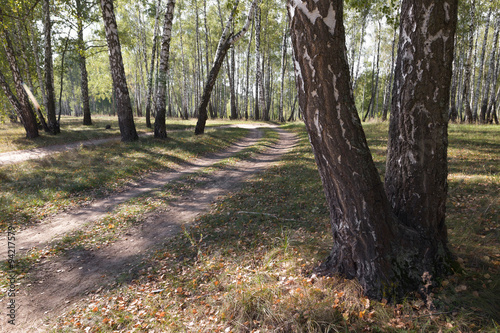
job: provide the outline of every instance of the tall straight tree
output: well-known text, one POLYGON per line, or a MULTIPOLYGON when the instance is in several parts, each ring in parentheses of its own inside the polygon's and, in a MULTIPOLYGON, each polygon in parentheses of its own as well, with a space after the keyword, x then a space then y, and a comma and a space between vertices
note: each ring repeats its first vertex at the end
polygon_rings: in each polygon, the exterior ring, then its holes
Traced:
POLYGON ((60 133, 60 128, 56 118, 55 99, 55 95, 53 73, 52 45, 51 40, 51 31, 50 8, 50 0, 43 0, 43 18, 44 26, 45 48, 45 80, 46 100, 47 122, 49 133, 54 134, 60 133))
POLYGON ((84 7, 81 0, 76 0, 77 29, 78 37, 78 46, 79 60, 81 79, 81 90, 83 109, 83 125, 92 125, 91 115, 90 110, 89 91, 88 82, 88 75, 86 65, 86 60, 85 51, 86 51, 84 38, 83 37, 83 17, 84 7))
POLYGON ((155 14, 155 22, 153 34, 153 43, 151 55, 151 63, 150 70, 148 74, 147 83, 146 108, 146 127, 151 128, 151 119, 151 101, 153 89, 153 77, 155 70, 155 65, 157 42, 158 32, 159 16, 161 8, 161 0, 159 0, 155 8, 156 13, 155 14))
POLYGON ((165 14, 165 18, 163 30, 163 36, 161 45, 159 70, 158 77, 158 85, 156 109, 154 129, 154 137, 157 138, 163 139, 167 138, 166 125, 166 117, 167 75, 169 60, 169 55, 173 17, 175 4, 175 0, 169 0, 167 3, 167 8, 165 14))
POLYGON ((457 0, 438 2, 431 0, 403 0, 397 63, 396 67, 394 101, 399 104, 395 108, 390 133, 389 164, 392 180, 385 186, 391 190, 389 200, 372 158, 354 101, 347 57, 343 19, 343 1, 331 0, 289 0, 288 8, 291 21, 291 33, 295 59, 297 86, 299 101, 327 199, 333 236, 333 247, 330 255, 320 268, 321 273, 338 273, 348 278, 357 278, 369 297, 376 298, 401 296, 407 291, 418 289, 429 276, 435 279, 445 272, 448 256, 442 203, 446 194, 446 177, 442 178, 446 171, 445 145, 446 141, 446 110, 451 74, 451 66, 457 17, 457 0), (424 163, 445 168, 439 171, 432 170, 428 180, 419 178, 419 169, 428 170, 424 163), (403 170, 393 170, 393 161, 401 161, 403 170), (409 202, 414 203, 413 215, 409 218, 409 202), (408 183, 398 184, 397 179, 407 179, 408 183), (412 177, 418 177, 422 182, 413 182, 412 177))
POLYGON ((100 0, 101 7, 109 53, 110 68, 113 84, 115 99, 121 136, 121 140, 125 142, 134 141, 138 140, 138 135, 135 126, 129 92, 126 79, 118 34, 118 29, 114 13, 113 0, 100 0))

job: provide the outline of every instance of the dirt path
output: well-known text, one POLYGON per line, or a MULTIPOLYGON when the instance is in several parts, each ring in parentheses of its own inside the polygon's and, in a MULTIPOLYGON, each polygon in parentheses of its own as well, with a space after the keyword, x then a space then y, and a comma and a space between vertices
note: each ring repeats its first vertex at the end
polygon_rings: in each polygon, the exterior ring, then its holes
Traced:
MULTIPOLYGON (((52 326, 44 326, 45 321, 54 319, 68 309, 88 292, 113 283, 118 275, 130 273, 140 263, 147 252, 170 237, 177 234, 183 225, 191 222, 199 215, 207 212, 213 202, 219 197, 237 189, 244 180, 274 163, 295 144, 295 136, 285 131, 276 128, 280 135, 280 141, 251 159, 238 162, 210 175, 208 184, 202 188, 197 188, 171 203, 165 211, 156 211, 149 213, 141 224, 127 230, 126 236, 108 246, 95 251, 77 250, 70 251, 64 256, 42 262, 30 273, 31 286, 20 285, 20 292, 16 297, 17 310, 15 331, 5 320, 6 299, 0 300, 1 315, 0 322, 0 332, 45 332, 52 326)), ((35 244, 44 245, 84 223, 94 221, 108 212, 115 206, 133 197, 151 190, 185 174, 207 167, 239 151, 256 143, 261 134, 260 130, 252 129, 249 137, 222 153, 197 160, 184 170, 169 173, 152 175, 128 191, 94 203, 83 212, 57 217, 50 222, 45 223, 16 237, 26 249, 35 244)))
MULTIPOLYGON (((120 136, 115 136, 106 138, 81 141, 58 145, 53 145, 44 147, 21 150, 17 150, 0 153, 0 166, 18 163, 33 159, 39 159, 57 153, 59 153, 83 147, 92 146, 103 144, 110 142, 120 142, 120 136)), ((256 124, 236 124, 232 125, 227 125, 212 127, 210 128, 236 127, 245 128, 255 128, 256 124)), ((138 135, 141 137, 153 135, 152 131, 138 135)), ((268 127, 273 126, 264 123, 257 126, 260 127, 268 127)), ((168 133, 172 132, 185 131, 183 130, 173 130, 168 133)))

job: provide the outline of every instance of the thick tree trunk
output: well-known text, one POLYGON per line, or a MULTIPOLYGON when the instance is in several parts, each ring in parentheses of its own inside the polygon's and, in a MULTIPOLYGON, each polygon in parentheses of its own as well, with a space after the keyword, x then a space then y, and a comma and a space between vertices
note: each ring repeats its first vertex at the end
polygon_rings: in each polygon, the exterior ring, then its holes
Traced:
POLYGON ((81 82, 81 90, 83 109, 83 125, 92 125, 91 115, 90 110, 90 105, 88 85, 88 76, 86 67, 85 44, 83 36, 83 10, 81 0, 76 0, 77 17, 78 37, 78 48, 80 64, 81 82))
POLYGON ((393 109, 389 166, 395 175, 388 185, 391 195, 389 201, 373 161, 354 102, 346 54, 343 21, 343 3, 326 0, 290 0, 289 5, 299 101, 313 149, 329 207, 334 242, 331 254, 321 268, 322 273, 339 273, 348 278, 357 278, 368 296, 374 298, 402 296, 405 291, 417 289, 422 283, 422 277, 427 271, 435 280, 441 271, 439 267, 447 254, 443 204, 446 193, 446 131, 446 108, 448 104, 454 32, 457 14, 457 0, 440 6, 429 0, 403 0, 400 41, 398 52, 394 101, 401 101, 401 105, 393 109), (424 172, 415 172, 413 162, 415 157, 430 164, 429 179, 418 176, 424 172), (413 219, 405 215, 407 200, 416 205, 413 212, 422 212, 426 206, 432 211, 413 215, 421 219, 413 219), (407 164, 411 172, 392 169, 392 160, 407 164), (421 142, 423 131, 437 142, 421 142), (411 187, 396 182, 404 175, 411 187), (403 128, 397 125, 408 126, 408 131, 400 134, 403 128), (400 142, 398 135, 411 135, 400 142), (433 152, 420 150, 424 148, 435 148, 433 152), (412 182, 413 177, 424 183, 412 182), (431 72, 440 75, 428 77, 431 72), (398 145, 404 150, 395 151, 398 145), (394 215, 391 202, 398 216, 394 215), (439 166, 445 170, 433 170, 439 166), (439 183, 428 183, 431 179, 439 183))
POLYGON ((175 0, 169 0, 167 3, 167 9, 165 13, 165 18, 163 32, 163 36, 160 57, 160 61, 158 77, 158 87, 156 107, 156 112, 154 128, 154 137, 157 138, 163 139, 167 138, 166 125, 166 104, 167 74, 169 63, 169 55, 173 17, 175 4, 175 0))
POLYGON ((50 0, 43 0, 43 18, 44 24, 45 46, 45 86, 47 98, 46 110, 47 114, 47 125, 49 129, 49 133, 54 134, 54 135, 60 133, 60 128, 56 118, 55 101, 53 70, 52 50, 51 41, 51 32, 50 9, 50 0))
POLYGON ((289 7, 291 22, 292 41, 296 62, 296 74, 299 103, 313 149, 329 207, 331 224, 333 235, 333 246, 330 256, 320 269, 325 272, 338 273, 351 279, 356 277, 370 297, 382 297, 384 286, 389 286, 394 277, 391 268, 391 247, 397 232, 390 207, 384 192, 384 188, 372 159, 355 105, 346 54, 343 20, 343 1, 330 2, 326 0, 303 2, 299 0, 291 0, 289 7))
POLYGON ((437 3, 431 0, 403 0, 402 7, 400 36, 394 86, 385 180, 385 188, 392 207, 400 223, 418 232, 420 241, 414 245, 416 258, 415 269, 420 269, 419 275, 427 271, 434 279, 445 271, 449 253, 447 246, 447 232, 445 222, 445 211, 447 192, 447 142, 448 110, 454 50, 454 37, 457 21, 457 0, 452 0, 442 3, 437 3))
POLYGON ((116 98, 115 98, 118 117, 121 136, 121 140, 125 142, 138 140, 138 137, 135 126, 132 107, 126 79, 118 34, 118 30, 114 13, 113 0, 100 0, 101 7, 109 53, 110 69, 116 98))
POLYGON ((0 70, 0 85, 5 94, 5 95, 11 104, 15 111, 24 124, 22 115, 24 111, 23 107, 17 98, 11 90, 2 72, 0 70))
MULTIPOLYGON (((38 128, 36 118, 25 91, 22 83, 22 79, 12 45, 9 37, 5 29, 2 18, 3 13, 0 7, 0 38, 3 38, 3 44, 12 75, 19 104, 15 103, 11 96, 9 100, 16 110, 26 131, 26 137, 31 139, 39 136, 38 128)), ((8 93, 5 88, 3 88, 4 92, 8 93)))

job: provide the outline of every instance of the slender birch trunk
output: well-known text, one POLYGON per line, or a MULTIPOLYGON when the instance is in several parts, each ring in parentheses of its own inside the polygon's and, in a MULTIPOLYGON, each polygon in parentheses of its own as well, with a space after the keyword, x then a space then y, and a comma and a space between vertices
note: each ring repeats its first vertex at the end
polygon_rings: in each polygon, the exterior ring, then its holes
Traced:
POLYGON ((100 0, 100 2, 109 52, 110 67, 114 90, 115 94, 115 98, 121 136, 121 140, 125 142, 138 140, 138 135, 135 126, 132 107, 126 79, 118 33, 118 29, 114 13, 113 0, 100 0))
POLYGON ((47 125, 50 133, 54 135, 60 133, 60 128, 56 118, 55 97, 54 87, 53 70, 52 48, 51 39, 51 26, 52 26, 50 18, 50 0, 43 0, 43 16, 44 26, 45 48, 45 85, 47 97, 46 111, 47 113, 47 125))
POLYGON ((154 137, 157 138, 163 139, 167 138, 166 125, 166 100, 167 78, 167 73, 169 65, 170 43, 172 30, 173 16, 175 4, 175 0, 168 0, 165 14, 162 43, 160 57, 160 61, 158 77, 158 87, 156 107, 156 112, 154 130, 154 137))
POLYGON ((220 39, 212 68, 209 73, 205 85, 203 94, 198 109, 198 119, 195 131, 195 135, 203 134, 204 132, 206 121, 208 119, 207 108, 213 88, 225 57, 230 47, 238 41, 248 30, 259 0, 254 0, 251 5, 251 7, 244 26, 239 32, 235 34, 229 31, 231 29, 234 18, 239 2, 239 0, 237 0, 233 8, 220 39))

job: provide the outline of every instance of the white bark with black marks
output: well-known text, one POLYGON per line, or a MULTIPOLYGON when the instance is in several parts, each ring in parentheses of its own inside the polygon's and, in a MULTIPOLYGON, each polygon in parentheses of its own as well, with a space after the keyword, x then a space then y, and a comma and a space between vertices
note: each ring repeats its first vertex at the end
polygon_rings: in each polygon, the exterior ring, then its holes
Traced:
POLYGON ((138 140, 138 135, 135 126, 132 107, 128 88, 126 78, 120 44, 118 34, 118 29, 114 13, 113 0, 100 0, 101 10, 105 28, 106 38, 108 45, 110 68, 113 84, 116 105, 121 136, 121 140, 125 142, 138 140))

